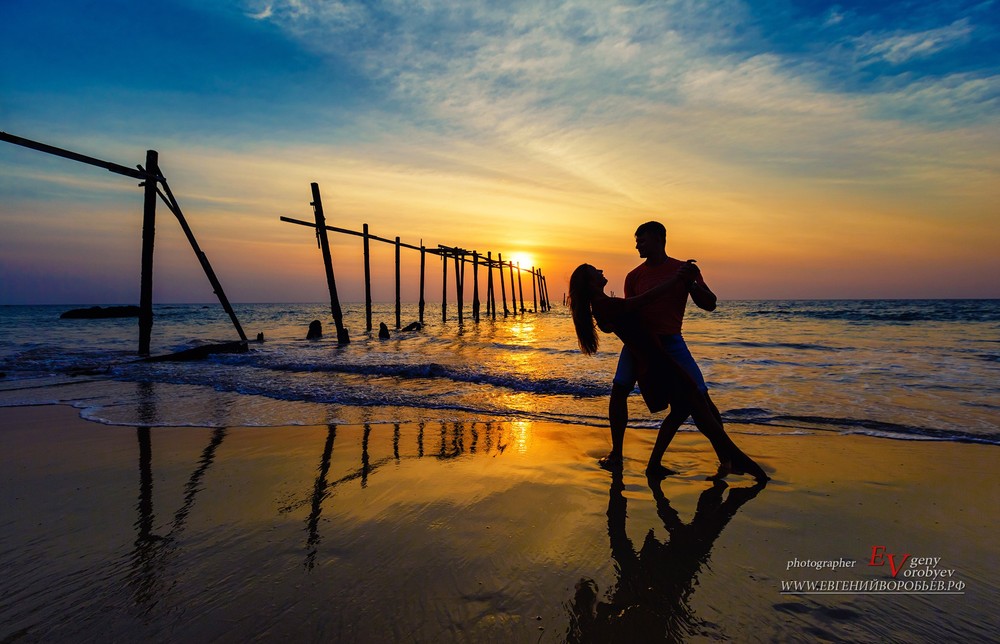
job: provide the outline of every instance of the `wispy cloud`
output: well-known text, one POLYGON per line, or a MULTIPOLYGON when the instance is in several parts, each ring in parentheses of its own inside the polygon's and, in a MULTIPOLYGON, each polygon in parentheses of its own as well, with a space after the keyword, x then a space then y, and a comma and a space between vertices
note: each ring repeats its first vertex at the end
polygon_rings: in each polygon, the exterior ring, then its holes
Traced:
POLYGON ((973 32, 973 27, 965 17, 946 26, 913 33, 892 32, 887 34, 869 33, 858 39, 858 48, 864 58, 885 60, 893 64, 900 64, 915 59, 928 57, 947 49, 967 42, 973 32))

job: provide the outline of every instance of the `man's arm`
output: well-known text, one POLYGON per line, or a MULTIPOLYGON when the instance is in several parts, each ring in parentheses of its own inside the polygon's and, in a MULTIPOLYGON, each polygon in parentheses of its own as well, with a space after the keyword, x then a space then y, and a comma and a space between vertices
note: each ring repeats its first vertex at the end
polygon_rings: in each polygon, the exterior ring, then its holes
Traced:
POLYGON ((689 291, 693 302, 700 308, 710 312, 715 310, 717 306, 717 297, 705 283, 699 278, 692 282, 689 291))
POLYGON ((695 273, 694 277, 691 281, 689 287, 689 292, 694 303, 700 308, 710 312, 715 310, 717 306, 717 297, 705 283, 701 275, 700 269, 693 264, 693 260, 689 260, 689 264, 695 273))

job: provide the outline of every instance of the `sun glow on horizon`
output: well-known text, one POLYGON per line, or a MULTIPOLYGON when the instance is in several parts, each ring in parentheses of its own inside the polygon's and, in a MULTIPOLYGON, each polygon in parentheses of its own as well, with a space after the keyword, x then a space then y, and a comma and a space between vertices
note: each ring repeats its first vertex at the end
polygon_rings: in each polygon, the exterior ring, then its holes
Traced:
POLYGON ((522 252, 516 252, 511 254, 507 261, 509 261, 513 263, 515 267, 531 270, 533 267, 537 268, 534 257, 528 253, 522 252))

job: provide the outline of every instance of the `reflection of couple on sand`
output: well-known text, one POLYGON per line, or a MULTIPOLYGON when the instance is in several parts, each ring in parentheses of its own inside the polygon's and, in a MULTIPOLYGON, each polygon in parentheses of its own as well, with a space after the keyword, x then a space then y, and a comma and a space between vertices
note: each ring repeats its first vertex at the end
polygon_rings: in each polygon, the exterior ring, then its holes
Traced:
POLYGON ((694 516, 689 523, 684 523, 661 491, 660 480, 649 480, 659 517, 670 536, 668 541, 660 542, 650 528, 640 548, 636 549, 626 530, 627 502, 621 473, 614 472, 612 478, 607 516, 611 549, 616 565, 617 580, 600 599, 597 583, 585 577, 577 584, 574 598, 569 605, 570 623, 566 638, 568 642, 657 641, 682 641, 697 636, 713 639, 726 639, 713 631, 712 623, 697 618, 689 602, 698 582, 698 574, 708 561, 715 541, 740 507, 758 494, 766 485, 761 481, 751 487, 731 488, 724 500, 725 482, 716 481, 700 495, 694 516))
POLYGON ((710 440, 720 462, 718 472, 710 479, 721 479, 730 474, 750 474, 760 482, 768 479, 761 467, 735 445, 723 428, 721 416, 711 398, 700 370, 690 353, 680 332, 688 296, 702 309, 712 311, 716 306, 716 296, 708 287, 693 260, 682 261, 666 256, 666 229, 659 222, 646 222, 635 231, 636 249, 645 262, 626 275, 624 298, 610 297, 603 292, 607 282, 602 271, 588 264, 580 265, 571 276, 569 288, 573 321, 581 348, 587 355, 596 352, 599 343, 597 329, 617 335, 624 344, 613 381, 609 410, 612 444, 611 452, 600 461, 602 466, 615 472, 622 467, 624 434, 628 418, 627 397, 637 383, 644 401, 652 413, 671 408, 660 427, 646 470, 648 477, 661 478, 673 472, 661 464, 661 459, 680 425, 691 416, 700 431, 710 440))

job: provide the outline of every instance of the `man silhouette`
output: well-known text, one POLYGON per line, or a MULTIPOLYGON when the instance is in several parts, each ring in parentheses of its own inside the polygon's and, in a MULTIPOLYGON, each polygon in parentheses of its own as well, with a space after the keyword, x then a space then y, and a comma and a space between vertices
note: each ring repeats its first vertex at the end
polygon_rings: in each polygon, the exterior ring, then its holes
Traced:
MULTIPOLYGON (((705 396, 711 411, 721 425, 721 416, 709 395, 706 383, 681 334, 684 313, 689 294, 696 306, 707 311, 715 310, 718 299, 705 282, 699 270, 695 269, 695 278, 688 283, 678 279, 675 288, 639 310, 640 324, 658 338, 664 350, 691 379, 699 392, 705 396)), ((638 295, 674 277, 685 265, 694 265, 666 255, 666 230, 662 223, 651 221, 639 226, 635 232, 635 247, 643 262, 626 276, 624 288, 626 298, 638 295)), ((601 466, 612 470, 621 467, 624 435, 628 420, 627 397, 635 387, 637 374, 635 360, 627 348, 623 347, 613 381, 609 404, 609 420, 612 442, 611 452, 600 460, 601 466)), ((672 473, 660 464, 663 454, 679 427, 690 415, 690 408, 678 391, 671 401, 670 411, 659 432, 647 466, 647 474, 660 477, 672 473)), ((707 433, 720 459, 720 469, 717 475, 720 479, 730 472, 733 444, 724 436, 707 433)))

